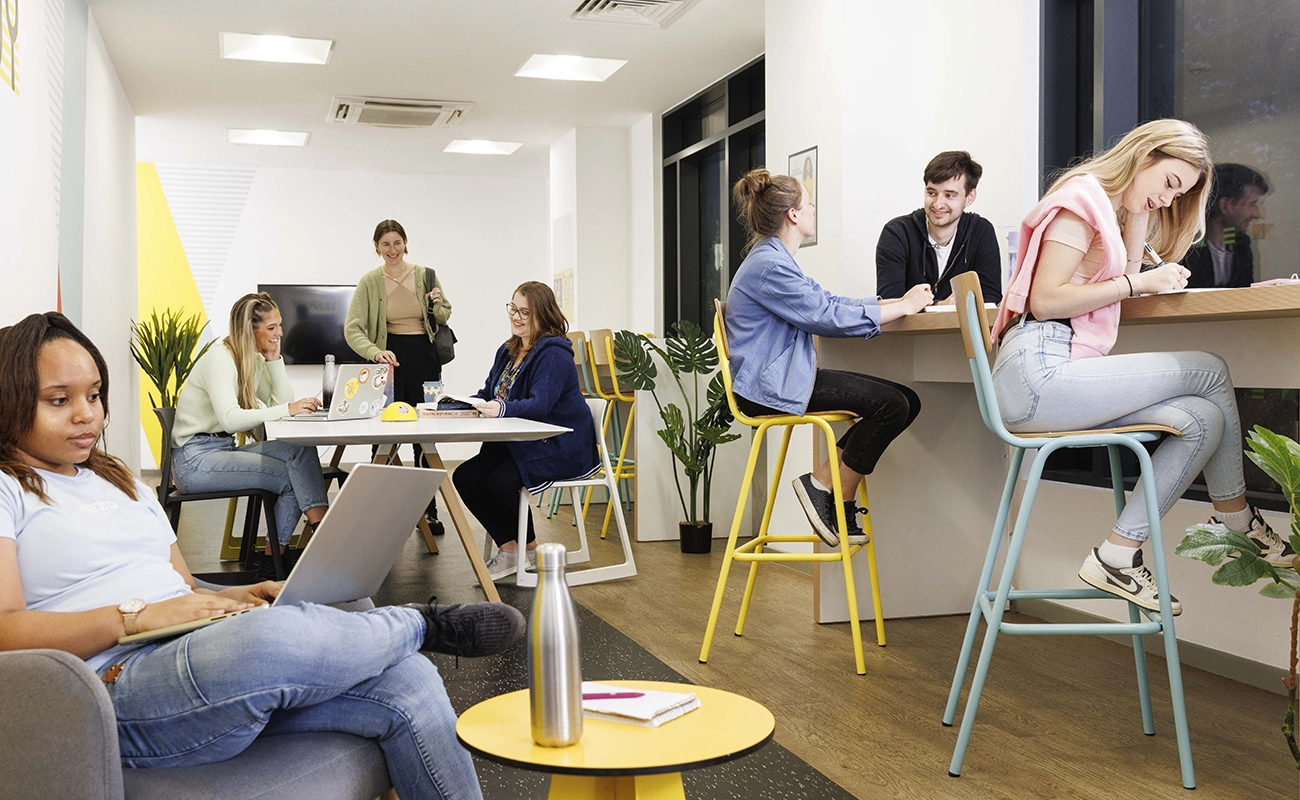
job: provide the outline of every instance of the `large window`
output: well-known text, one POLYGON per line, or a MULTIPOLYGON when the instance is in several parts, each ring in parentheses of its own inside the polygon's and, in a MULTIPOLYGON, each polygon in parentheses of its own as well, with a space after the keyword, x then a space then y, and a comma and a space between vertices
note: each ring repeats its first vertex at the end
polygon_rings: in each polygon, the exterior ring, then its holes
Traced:
MULTIPOLYGON (((1139 122, 1164 117, 1182 118, 1197 125, 1210 138, 1212 157, 1217 165, 1233 164, 1238 184, 1226 191, 1242 191, 1247 201, 1254 200, 1241 186, 1240 176, 1252 176, 1246 183, 1260 193, 1251 210, 1237 205, 1221 211, 1208 242, 1223 250, 1249 249, 1255 281, 1300 273, 1300 1, 1285 0, 1044 0, 1042 53, 1043 187, 1070 161, 1111 144, 1139 122)), ((1258 423, 1295 439, 1300 431, 1300 404, 1295 390, 1238 388, 1237 399, 1245 430, 1258 423)), ((1109 470, 1105 451, 1059 451, 1049 459, 1045 475, 1057 480, 1109 485, 1109 470)), ((1262 506, 1285 510, 1286 503, 1268 477, 1247 461, 1248 495, 1262 506)), ((1200 477, 1186 496, 1206 500, 1200 477)), ((1125 475, 1136 476, 1136 461, 1126 454, 1125 475)))
POLYGON ((764 67, 762 57, 663 115, 664 289, 664 330, 679 319, 690 319, 708 330, 711 326, 714 298, 723 298, 742 259, 744 232, 731 210, 729 189, 745 172, 765 164, 764 133, 764 67))

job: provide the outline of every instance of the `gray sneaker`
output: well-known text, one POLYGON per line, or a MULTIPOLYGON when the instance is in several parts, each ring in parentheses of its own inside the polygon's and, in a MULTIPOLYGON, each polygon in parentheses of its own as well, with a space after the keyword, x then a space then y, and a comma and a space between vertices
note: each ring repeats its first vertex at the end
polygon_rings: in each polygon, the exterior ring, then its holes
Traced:
POLYGON ((428 603, 407 605, 421 613, 426 622, 426 631, 421 650, 465 657, 479 657, 500 653, 523 637, 525 626, 524 617, 520 611, 504 603, 483 602, 465 605, 438 605, 432 597, 428 603))
POLYGON ((792 482, 796 496, 815 531, 826 544, 832 547, 839 547, 838 525, 834 505, 833 492, 820 490, 813 485, 811 472, 797 478, 792 482))

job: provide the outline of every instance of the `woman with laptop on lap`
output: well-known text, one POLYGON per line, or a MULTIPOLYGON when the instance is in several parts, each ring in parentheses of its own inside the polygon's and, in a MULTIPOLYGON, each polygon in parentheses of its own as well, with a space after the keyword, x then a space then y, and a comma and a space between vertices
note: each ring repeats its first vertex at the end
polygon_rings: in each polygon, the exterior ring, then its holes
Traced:
MULTIPOLYGON (((1187 285, 1189 271, 1176 263, 1164 263, 1160 256, 1181 257, 1202 234, 1212 169, 1208 141, 1194 125, 1165 118, 1137 126, 1109 150, 1065 172, 1021 224, 1021 242, 1026 244, 994 326, 1002 344, 991 374, 1007 429, 1019 433, 1076 430, 1137 424, 1162 424, 1182 433, 1164 438, 1152 457, 1159 510, 1162 517, 1203 469, 1215 512, 1211 520, 1250 537, 1271 563, 1289 565, 1296 554, 1246 502, 1242 463, 1243 437, 1228 367, 1218 356, 1197 351, 1107 355, 1117 338, 1121 300, 1135 295, 1180 290, 1187 285), (1142 272, 1144 249, 1159 266, 1142 272)), ((1085 582, 1149 609, 1159 610, 1157 587, 1139 551, 1149 534, 1142 484, 1137 484, 1110 535, 1087 555, 1079 574, 1085 582)), ((1171 596, 1175 615, 1182 608, 1171 596)))
MULTIPOLYGON (((383 260, 381 266, 365 274, 359 282, 348 312, 345 327, 345 340, 356 353, 367 360, 393 366, 393 399, 415 406, 424 401, 423 384, 427 381, 441 381, 441 364, 433 344, 435 329, 448 323, 453 309, 434 271, 405 261, 407 238, 403 227, 396 220, 384 220, 377 225, 372 239, 376 252, 383 260)), ((437 521, 436 497, 430 501, 426 515, 434 534, 442 534, 443 526, 437 521)), ((413 445, 416 466, 423 466, 422 447, 418 443, 413 445)))
POLYGON ((265 604, 279 593, 279 584, 269 582, 212 591, 197 588, 154 494, 99 445, 108 412, 108 373, 99 350, 61 314, 35 314, 0 332, 0 361, 11 371, 0 387, 0 651, 53 647, 84 658, 105 683, 116 712, 123 766, 133 768, 188 766, 224 760, 241 753, 257 736, 319 731, 345 732, 379 741, 393 786, 402 798, 482 798, 474 766, 455 736, 456 717, 436 668, 420 650, 476 657, 501 652, 523 635, 523 615, 503 604, 389 607, 354 613, 312 604, 279 606, 237 616, 174 638, 121 646, 118 638, 265 604))
MULTIPOLYGON (((725 322, 737 405, 747 415, 793 414, 848 409, 860 418, 839 441, 836 455, 849 536, 862 533, 855 494, 861 477, 871 473, 887 446, 911 424, 921 409, 918 395, 907 387, 872 376, 817 368, 813 336, 870 338, 878 334, 880 324, 920 311, 934 301, 930 285, 920 284, 897 299, 839 297, 828 292, 801 270, 794 257, 802 242, 815 233, 816 211, 804 186, 794 178, 758 169, 743 176, 732 191, 749 235, 748 253, 732 282, 727 299, 725 322)), ((839 545, 829 460, 815 470, 794 479, 794 490, 813 528, 830 547, 839 545)))
MULTIPOLYGON (((492 537, 500 551, 486 564, 493 581, 514 573, 518 567, 519 493, 524 486, 533 494, 543 491, 552 481, 590 477, 600 468, 591 414, 580 390, 571 341, 567 337, 567 322, 549 285, 531 280, 519 286, 506 308, 512 336, 499 348, 483 388, 474 396, 483 401, 475 405, 484 417, 517 417, 571 428, 567 433, 536 441, 486 442, 478 454, 458 466, 452 476, 457 491, 466 505, 492 537)), ((536 547, 531 511, 528 518, 527 549, 530 555, 536 547)), ((532 565, 535 557, 528 555, 527 565, 532 565)))
MULTIPOLYGON (((259 427, 267 421, 317 411, 321 402, 313 396, 292 401, 292 389, 280 351, 282 330, 280 310, 265 292, 243 296, 232 306, 228 335, 199 359, 178 397, 172 440, 175 485, 186 493, 255 488, 265 489, 278 493, 275 511, 278 544, 284 552, 302 514, 309 530, 314 530, 327 511, 326 488, 316 448, 275 441, 257 441, 259 427), (237 447, 234 434, 249 433, 255 440, 237 447)), ((266 556, 259 567, 259 578, 276 578, 272 559, 266 556)))

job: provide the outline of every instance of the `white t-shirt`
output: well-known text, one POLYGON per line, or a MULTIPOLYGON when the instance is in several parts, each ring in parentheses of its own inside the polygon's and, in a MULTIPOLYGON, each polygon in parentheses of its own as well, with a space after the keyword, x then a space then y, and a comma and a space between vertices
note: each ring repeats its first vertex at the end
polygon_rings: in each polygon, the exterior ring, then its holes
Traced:
MULTIPOLYGON (((74 612, 116 605, 135 597, 154 603, 191 592, 188 586, 170 563, 170 548, 176 539, 151 489, 136 481, 138 500, 133 500, 95 473, 79 466, 75 477, 39 470, 51 502, 47 505, 8 474, 0 474, 0 537, 16 540, 19 571, 27 610, 74 612)), ((96 672, 125 648, 115 647, 86 660, 96 672)))
POLYGON ((942 276, 947 265, 955 240, 955 232, 946 245, 940 245, 932 236, 927 233, 929 244, 936 252, 938 269, 939 276, 942 276))

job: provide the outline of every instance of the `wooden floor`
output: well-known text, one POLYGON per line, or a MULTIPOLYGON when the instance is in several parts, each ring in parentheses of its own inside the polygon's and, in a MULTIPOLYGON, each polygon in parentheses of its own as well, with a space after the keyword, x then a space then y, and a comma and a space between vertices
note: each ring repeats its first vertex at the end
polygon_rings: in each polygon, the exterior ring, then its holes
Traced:
MULTIPOLYGON (((955 617, 888 620, 888 648, 876 647, 869 628, 864 630, 867 675, 854 674, 848 624, 818 625, 811 621, 811 576, 776 564, 762 567, 744 638, 732 635, 745 571, 733 571, 709 664, 697 660, 721 558, 721 539, 712 555, 683 555, 674 543, 636 543, 637 578, 572 588, 573 597, 691 681, 762 700, 777 716, 777 741, 859 798, 1183 798, 1163 659, 1149 658, 1157 734, 1143 736, 1131 649, 1093 637, 1001 637, 961 779, 946 775, 957 730, 939 724, 966 620, 955 617)), ((1286 698, 1190 668, 1183 669, 1198 787, 1196 798, 1296 798, 1297 777, 1279 729, 1286 698)), ((435 592, 443 603, 482 599, 454 535, 441 538, 442 555, 430 556, 414 536, 377 599, 404 603, 435 592)), ((215 569, 214 527, 225 517, 208 512, 183 519, 181 545, 193 569, 215 569)), ((550 521, 537 514, 540 538, 577 544, 570 516, 563 511, 550 521)), ((614 538, 593 545, 594 565, 621 560, 621 549, 614 538)), ((603 517, 604 506, 593 506, 594 520, 603 517)))

